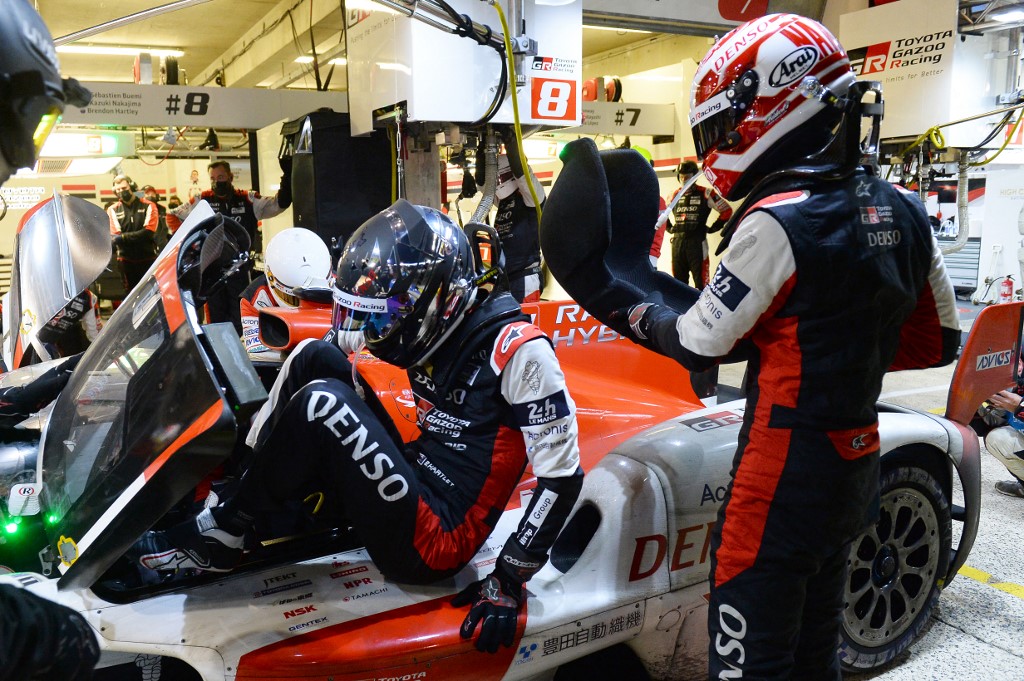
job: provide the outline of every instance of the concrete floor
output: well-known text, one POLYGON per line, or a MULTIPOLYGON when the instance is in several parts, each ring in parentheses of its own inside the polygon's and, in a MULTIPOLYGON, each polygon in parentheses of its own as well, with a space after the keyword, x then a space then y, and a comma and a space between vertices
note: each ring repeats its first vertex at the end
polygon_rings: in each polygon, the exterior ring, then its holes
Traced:
MULTIPOLYGON (((982 448, 982 507, 979 534, 965 566, 943 592, 926 633, 888 668, 880 672, 847 676, 845 681, 1024 681, 1024 499, 1010 498, 996 492, 993 487, 995 481, 1011 479, 1006 469, 982 448)), ((953 366, 929 370, 897 372, 886 376, 881 397, 885 401, 935 413, 943 413, 953 366)), ((744 366, 723 367, 720 380, 727 385, 737 385, 744 366)), ((977 310, 966 304, 961 310, 964 331, 968 330, 977 310)), ((961 495, 955 501, 962 503, 961 495)))

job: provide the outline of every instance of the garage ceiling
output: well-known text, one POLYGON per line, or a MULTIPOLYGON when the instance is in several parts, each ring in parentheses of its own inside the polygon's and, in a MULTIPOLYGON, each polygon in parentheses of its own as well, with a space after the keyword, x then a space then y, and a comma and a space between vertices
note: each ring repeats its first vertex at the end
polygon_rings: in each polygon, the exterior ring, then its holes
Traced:
MULTIPOLYGON (((226 64, 226 84, 237 86, 271 86, 290 74, 311 73, 311 68, 294 63, 294 58, 311 53, 310 16, 312 12, 312 38, 316 43, 318 52, 343 56, 341 3, 336 0, 303 0, 280 2, 273 0, 210 0, 203 3, 102 32, 73 43, 100 46, 128 46, 155 49, 176 49, 185 52, 177 61, 193 85, 213 84, 219 68, 226 64)), ((36 4, 55 39, 155 7, 151 0, 40 0, 36 4)), ((133 58, 129 56, 105 56, 61 53, 60 58, 64 74, 91 81, 131 82, 133 78, 133 58)), ((623 31, 586 29, 584 41, 585 56, 649 38, 650 34, 623 31)), ((315 79, 310 75, 295 82, 296 86, 314 87, 315 79)), ((343 88, 344 79, 336 73, 331 88, 343 88)))
MULTIPOLYGON (((193 85, 213 85, 222 72, 224 85, 245 87, 317 87, 311 66, 295 63, 296 56, 311 54, 314 42, 319 56, 344 57, 342 0, 193 0, 197 4, 99 33, 75 42, 76 45, 127 46, 155 49, 176 49, 185 52, 177 61, 193 85)), ((155 0, 36 0, 36 6, 57 39, 156 7, 155 0)), ((61 53, 64 74, 91 81, 132 82, 133 57, 127 56, 105 56, 61 53)), ((993 0, 985 2, 959 1, 961 30, 984 32, 1013 27, 993 21, 990 17, 999 10, 1024 4, 1021 0, 993 0)), ((657 34, 607 29, 584 28, 583 58, 649 39, 657 34)), ((769 12, 792 12, 821 19, 826 0, 771 0, 768 4, 769 12)), ((332 89, 345 89, 345 79, 340 66, 329 84, 332 89)), ((350 8, 358 4, 370 6, 370 0, 346 0, 350 8)), ((662 29, 679 33, 685 29, 668 26, 662 29)))

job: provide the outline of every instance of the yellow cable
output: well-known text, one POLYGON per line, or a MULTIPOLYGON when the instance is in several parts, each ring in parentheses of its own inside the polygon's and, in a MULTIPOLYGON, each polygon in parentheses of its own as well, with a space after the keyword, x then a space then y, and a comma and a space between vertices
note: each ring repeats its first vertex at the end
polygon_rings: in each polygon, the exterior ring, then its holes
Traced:
POLYGON ((997 158, 1005 149, 1008 146, 1009 142, 1014 136, 1020 124, 1022 119, 1024 119, 1024 112, 1018 118, 1009 132, 1006 136, 1002 146, 991 156, 981 161, 968 163, 969 167, 978 167, 986 165, 997 158))
POLYGON ((303 503, 308 503, 315 498, 316 502, 313 509, 312 514, 317 514, 321 509, 325 499, 325 496, 323 492, 318 491, 307 496, 303 501, 303 503))
POLYGON ((519 157, 524 167, 527 182, 534 204, 539 226, 542 216, 542 209, 533 181, 533 175, 523 148, 523 138, 521 129, 517 90, 516 91, 517 80, 508 24, 504 13, 499 3, 494 0, 489 0, 490 4, 496 8, 502 28, 511 89, 514 120, 514 128, 519 157))

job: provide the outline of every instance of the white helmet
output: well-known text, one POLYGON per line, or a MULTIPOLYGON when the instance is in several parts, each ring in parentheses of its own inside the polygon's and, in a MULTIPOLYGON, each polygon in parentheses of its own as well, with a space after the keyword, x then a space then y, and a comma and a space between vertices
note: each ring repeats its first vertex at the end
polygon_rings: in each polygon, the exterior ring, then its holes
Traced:
POLYGON ((744 23, 717 41, 698 66, 693 83, 690 120, 697 153, 704 161, 704 175, 723 197, 732 201, 746 196, 754 185, 771 172, 800 162, 826 145, 843 109, 830 105, 824 95, 843 97, 856 80, 848 56, 834 36, 824 26, 808 18, 791 14, 773 14, 744 23))
POLYGON ((327 278, 331 272, 331 258, 327 246, 318 235, 307 229, 295 227, 283 230, 273 237, 267 246, 265 272, 271 293, 278 304, 285 307, 298 307, 301 292, 310 289, 329 289, 327 278))

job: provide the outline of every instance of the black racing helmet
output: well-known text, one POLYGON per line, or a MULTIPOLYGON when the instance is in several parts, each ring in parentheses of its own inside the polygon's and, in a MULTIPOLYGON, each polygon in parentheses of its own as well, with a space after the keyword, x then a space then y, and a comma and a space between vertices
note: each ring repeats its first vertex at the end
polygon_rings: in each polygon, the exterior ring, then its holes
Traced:
POLYGON ((338 333, 362 331, 367 349, 378 358, 404 369, 425 362, 461 320, 475 297, 474 260, 467 236, 446 215, 432 208, 414 205, 402 199, 361 225, 347 242, 336 267, 334 296, 333 327, 338 333))
POLYGON ((39 15, 26 0, 11 0, 4 3, 0 18, 0 106, 0 184, 19 168, 33 166, 45 140, 59 120, 66 103, 84 107, 89 103, 90 93, 73 79, 62 80, 56 52, 50 33, 39 15))

